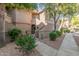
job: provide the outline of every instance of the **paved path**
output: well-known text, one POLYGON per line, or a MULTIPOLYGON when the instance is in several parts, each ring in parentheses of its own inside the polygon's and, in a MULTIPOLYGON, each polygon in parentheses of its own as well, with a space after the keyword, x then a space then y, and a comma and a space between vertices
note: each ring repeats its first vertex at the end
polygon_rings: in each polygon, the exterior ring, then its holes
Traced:
POLYGON ((79 49, 74 39, 72 34, 70 33, 68 34, 66 34, 66 35, 61 46, 59 50, 57 50, 43 43, 38 41, 37 44, 38 44, 37 49, 40 53, 41 54, 47 56, 56 56, 54 55, 61 56, 73 56, 77 55, 75 56, 79 55, 79 49))
POLYGON ((79 48, 76 43, 74 39, 72 34, 70 32, 68 35, 67 33, 60 48, 57 55, 60 55, 69 56, 72 55, 70 56, 79 55, 79 48))
POLYGON ((46 56, 55 56, 57 52, 57 50, 43 43, 39 41, 37 41, 38 46, 36 48, 40 53, 41 55, 46 56))

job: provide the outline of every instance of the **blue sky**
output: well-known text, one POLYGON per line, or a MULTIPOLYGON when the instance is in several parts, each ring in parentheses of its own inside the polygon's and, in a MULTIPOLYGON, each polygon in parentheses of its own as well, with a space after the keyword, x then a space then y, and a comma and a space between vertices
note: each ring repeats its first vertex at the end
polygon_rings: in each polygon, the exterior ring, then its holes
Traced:
POLYGON ((42 11, 44 8, 44 4, 40 3, 38 3, 38 11, 42 11))

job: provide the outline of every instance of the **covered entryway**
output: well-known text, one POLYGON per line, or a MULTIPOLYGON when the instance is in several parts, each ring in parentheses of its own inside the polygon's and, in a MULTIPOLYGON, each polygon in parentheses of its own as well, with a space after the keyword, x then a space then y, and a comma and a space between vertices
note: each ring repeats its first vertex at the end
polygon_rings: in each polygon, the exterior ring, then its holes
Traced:
POLYGON ((34 24, 32 24, 31 29, 31 33, 34 34, 36 29, 36 25, 34 24))

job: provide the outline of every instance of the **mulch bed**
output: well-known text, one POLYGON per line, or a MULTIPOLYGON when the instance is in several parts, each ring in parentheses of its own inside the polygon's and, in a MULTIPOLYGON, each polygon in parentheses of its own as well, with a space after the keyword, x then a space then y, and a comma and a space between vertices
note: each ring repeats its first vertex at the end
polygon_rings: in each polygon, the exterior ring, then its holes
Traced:
POLYGON ((73 36, 78 46, 79 46, 79 36, 73 36))
POLYGON ((56 49, 59 49, 62 43, 65 36, 66 35, 64 35, 60 36, 60 37, 55 40, 57 41, 52 41, 48 38, 42 39, 40 39, 40 41, 56 49))
POLYGON ((0 49, 0 56, 42 56, 35 48, 32 53, 28 54, 29 53, 24 54, 23 52, 19 51, 20 50, 16 48, 18 48, 14 42, 12 43, 10 43, 5 46, 1 48, 0 49))
POLYGON ((33 52, 29 53, 25 53, 25 55, 23 52, 23 56, 43 56, 35 49, 33 52))

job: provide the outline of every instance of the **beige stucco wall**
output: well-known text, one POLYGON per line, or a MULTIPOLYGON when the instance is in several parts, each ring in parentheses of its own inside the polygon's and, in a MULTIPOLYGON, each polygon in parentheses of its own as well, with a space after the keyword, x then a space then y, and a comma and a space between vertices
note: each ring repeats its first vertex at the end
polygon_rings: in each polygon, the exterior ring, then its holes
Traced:
POLYGON ((16 24, 16 28, 17 27, 22 30, 23 34, 24 33, 27 31, 29 33, 31 33, 31 25, 23 24, 16 24))
POLYGON ((22 30, 24 33, 26 31, 31 32, 31 28, 32 20, 32 15, 31 11, 24 10, 22 9, 18 9, 20 10, 16 10, 16 26, 22 30))
POLYGON ((31 11, 29 11, 21 9, 17 10, 16 8, 16 22, 27 23, 31 24, 32 16, 32 15, 31 11))
POLYGON ((7 15, 8 17, 6 18, 7 22, 5 22, 5 25, 6 25, 5 28, 6 28, 6 33, 10 28, 12 28, 13 26, 15 26, 15 25, 12 24, 12 21, 16 22, 16 27, 22 30, 24 33, 27 30, 28 32, 31 32, 31 25, 32 23, 31 22, 32 22, 32 14, 31 11, 28 11, 23 9, 14 9, 14 10, 9 10, 8 13, 7 13, 8 15, 7 15), (9 19, 11 19, 9 20, 9 19), (12 20, 10 21, 10 20, 12 20))
POLYGON ((4 23, 3 16, 0 15, 0 47, 4 44, 5 36, 4 27, 4 23))
POLYGON ((13 26, 12 21, 12 17, 8 16, 8 14, 6 12, 4 16, 5 24, 5 32, 8 32, 13 26))
POLYGON ((9 18, 10 17, 11 17, 11 21, 13 21, 13 23, 16 19, 16 15, 15 11, 17 10, 14 9, 9 9, 11 10, 7 10, 6 12, 9 18))
POLYGON ((32 24, 36 24, 36 17, 38 17, 38 15, 32 15, 32 24))
POLYGON ((15 26, 11 23, 7 22, 5 22, 5 32, 8 32, 10 29, 14 27, 15 26))

